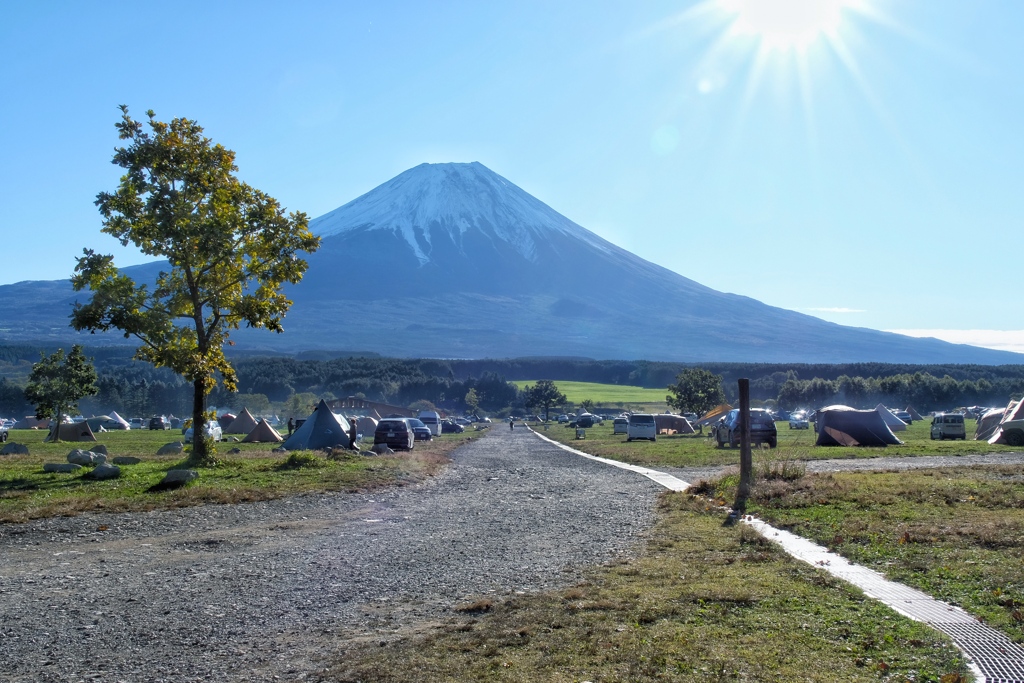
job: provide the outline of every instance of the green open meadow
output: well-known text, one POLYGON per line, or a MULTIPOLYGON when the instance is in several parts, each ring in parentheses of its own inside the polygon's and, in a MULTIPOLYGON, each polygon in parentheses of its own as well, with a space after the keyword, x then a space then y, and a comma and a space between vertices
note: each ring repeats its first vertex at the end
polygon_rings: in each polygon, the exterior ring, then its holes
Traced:
MULTIPOLYGON (((555 386, 566 396, 567 400, 577 404, 584 400, 593 400, 600 408, 615 409, 623 409, 627 406, 636 406, 641 405, 652 409, 664 410, 668 393, 666 388, 655 389, 633 386, 567 381, 556 381, 555 386)), ((535 385, 538 380, 518 380, 513 382, 521 391, 526 385, 535 385)))
POLYGON ((76 514, 87 511, 128 511, 222 503, 233 503, 272 499, 290 495, 328 491, 351 491, 383 486, 404 485, 432 475, 448 461, 447 454, 461 444, 482 434, 471 429, 461 434, 444 434, 430 442, 417 442, 413 451, 389 456, 367 456, 340 449, 328 457, 315 452, 273 453, 274 444, 246 444, 227 441, 216 444, 217 466, 199 469, 200 479, 178 490, 150 491, 169 470, 183 468, 186 454, 162 456, 155 455, 162 445, 182 439, 180 432, 139 430, 102 432, 96 437, 108 450, 108 462, 118 456, 136 456, 143 462, 121 466, 120 478, 98 482, 87 478, 88 468, 73 474, 44 473, 45 462, 66 462, 67 453, 76 448, 89 449, 90 442, 43 443, 46 432, 33 430, 11 430, 9 440, 29 447, 29 455, 0 455, 0 522, 19 522, 42 517, 76 514))

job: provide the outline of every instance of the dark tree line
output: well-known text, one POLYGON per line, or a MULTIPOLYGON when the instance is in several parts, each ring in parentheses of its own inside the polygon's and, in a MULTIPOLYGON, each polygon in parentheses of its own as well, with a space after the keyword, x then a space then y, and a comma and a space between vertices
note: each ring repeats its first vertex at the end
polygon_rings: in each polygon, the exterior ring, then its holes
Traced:
MULTIPOLYGON (((553 378, 557 381, 584 381, 665 389, 686 369, 700 368, 721 376, 726 400, 735 404, 738 378, 750 378, 753 400, 779 400, 781 407, 817 407, 831 403, 844 403, 857 407, 872 407, 880 401, 894 408, 912 404, 921 412, 967 405, 1004 405, 1010 398, 1024 395, 1024 366, 935 365, 921 366, 892 364, 784 365, 720 363, 699 365, 646 361, 600 361, 572 358, 541 358, 474 360, 416 360, 366 356, 315 360, 309 356, 301 358, 281 356, 262 357, 242 355, 231 358, 238 374, 238 394, 228 393, 219 384, 210 395, 210 405, 233 406, 239 395, 262 395, 279 404, 298 392, 336 398, 359 395, 365 398, 405 406, 424 399, 451 413, 468 409, 464 399, 472 388, 482 411, 494 412, 507 407, 525 408, 525 397, 509 381, 553 378)), ((87 414, 114 410, 130 416, 161 414, 187 415, 192 398, 192 387, 173 372, 132 360, 130 348, 97 348, 85 350, 97 365, 99 394, 83 400, 80 407, 87 414)), ((0 347, 0 415, 9 416, 27 415, 33 410, 23 397, 25 369, 38 360, 40 352, 51 353, 53 348, 26 346, 0 347)))

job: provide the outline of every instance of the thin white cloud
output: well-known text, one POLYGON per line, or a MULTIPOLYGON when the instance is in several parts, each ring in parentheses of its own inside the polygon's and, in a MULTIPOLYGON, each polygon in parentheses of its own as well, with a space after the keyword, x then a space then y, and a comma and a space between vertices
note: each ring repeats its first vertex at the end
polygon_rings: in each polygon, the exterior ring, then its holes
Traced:
POLYGON ((842 314, 853 313, 863 313, 867 312, 866 310, 841 307, 814 307, 805 309, 805 310, 817 312, 842 314))
POLYGON ((915 337, 930 337, 957 344, 964 344, 997 350, 1024 353, 1024 330, 960 330, 938 329, 894 329, 885 331, 915 337))

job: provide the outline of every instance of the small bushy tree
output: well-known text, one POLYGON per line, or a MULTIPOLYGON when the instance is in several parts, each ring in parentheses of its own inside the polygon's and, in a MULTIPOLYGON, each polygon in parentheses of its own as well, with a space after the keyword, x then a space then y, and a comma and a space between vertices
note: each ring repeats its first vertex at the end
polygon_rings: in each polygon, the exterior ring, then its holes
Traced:
POLYGON ((544 419, 547 420, 549 411, 552 405, 558 405, 567 401, 566 396, 559 391, 553 381, 549 380, 539 380, 533 387, 527 385, 524 389, 524 402, 527 406, 543 408, 544 419))
MULTIPOLYGON (((121 107, 122 117, 116 128, 127 145, 116 149, 112 162, 125 170, 116 191, 99 193, 96 203, 104 220, 102 231, 118 239, 124 245, 133 244, 146 255, 166 259, 168 268, 159 274, 153 287, 137 283, 114 266, 113 257, 85 249, 71 280, 75 290, 91 289, 93 298, 85 304, 77 303, 71 321, 76 330, 103 331, 117 329, 141 342, 135 357, 175 371, 193 384, 192 421, 197 425, 205 422, 207 397, 219 379, 228 391, 237 391, 236 372, 224 353, 231 332, 243 325, 283 332, 282 321, 291 304, 281 291, 282 284, 300 282, 308 263, 299 255, 317 250, 320 240, 309 231, 307 217, 301 213, 285 214, 276 199, 236 179, 235 153, 203 136, 203 129, 194 121, 183 118, 161 123, 150 110, 147 125, 131 118, 125 105, 121 107)), ((194 464, 211 464, 213 452, 201 430, 196 429, 191 458, 194 464)))
POLYGON ((78 410, 78 403, 83 397, 94 395, 98 392, 96 371, 90 358, 86 358, 80 345, 74 345, 66 357, 63 349, 59 349, 49 356, 42 355, 41 360, 34 365, 25 389, 25 397, 36 406, 36 417, 42 419, 50 418, 55 426, 53 432, 53 442, 60 442, 60 426, 63 416, 78 410))
POLYGON ((680 373, 676 378, 676 383, 668 387, 670 394, 665 397, 669 406, 681 412, 690 412, 701 415, 717 405, 725 402, 725 396, 722 386, 722 377, 704 369, 698 368, 690 368, 680 373))

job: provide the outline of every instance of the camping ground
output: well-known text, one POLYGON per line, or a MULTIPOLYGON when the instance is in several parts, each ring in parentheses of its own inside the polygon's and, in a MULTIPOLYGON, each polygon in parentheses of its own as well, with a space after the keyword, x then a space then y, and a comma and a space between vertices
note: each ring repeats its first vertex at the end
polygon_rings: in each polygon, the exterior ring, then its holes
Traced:
POLYGON ((66 462, 67 453, 76 448, 89 449, 90 442, 42 443, 47 432, 36 430, 11 430, 8 442, 28 445, 29 455, 0 455, 0 523, 90 511, 132 511, 217 503, 239 503, 319 491, 343 491, 408 484, 433 474, 448 461, 447 454, 465 441, 479 437, 482 432, 468 430, 461 434, 445 434, 429 442, 417 442, 414 451, 388 456, 367 457, 340 450, 331 458, 319 453, 300 451, 285 454, 272 452, 278 444, 221 442, 216 445, 219 466, 200 469, 200 479, 186 488, 150 493, 150 488, 161 480, 168 470, 183 467, 186 454, 155 456, 160 446, 182 439, 178 431, 140 430, 101 432, 97 441, 107 447, 110 459, 117 456, 140 457, 141 463, 122 466, 120 478, 95 482, 80 474, 58 474, 42 472, 44 462, 66 462))

